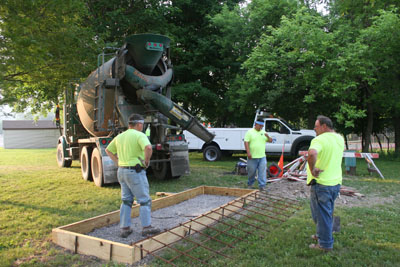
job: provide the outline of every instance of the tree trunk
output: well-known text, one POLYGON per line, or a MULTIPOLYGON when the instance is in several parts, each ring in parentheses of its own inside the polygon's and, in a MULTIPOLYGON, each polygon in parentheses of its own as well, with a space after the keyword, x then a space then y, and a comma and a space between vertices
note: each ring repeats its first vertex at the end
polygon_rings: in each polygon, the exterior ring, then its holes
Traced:
POLYGON ((345 134, 343 135, 345 140, 346 150, 349 150, 348 142, 347 135, 345 134))
POLYGON ((307 129, 314 129, 316 118, 317 117, 313 114, 315 113, 309 112, 308 111, 307 125, 307 129))
POLYGON ((378 134, 375 133, 374 135, 377 139, 378 143, 380 147, 380 151, 383 152, 383 149, 381 141, 378 135, 378 134))
POLYGON ((395 154, 400 155, 400 116, 394 116, 393 118, 393 122, 395 133, 395 141, 394 139, 395 145, 395 154))
POLYGON ((385 132, 386 130, 382 133, 383 135, 386 139, 387 143, 387 148, 388 154, 390 151, 389 152, 390 147, 390 142, 389 138, 386 134, 385 132))
POLYGON ((362 131, 364 132, 363 136, 364 142, 362 148, 362 152, 368 152, 371 142, 371 136, 373 128, 373 108, 372 104, 369 99, 370 98, 369 95, 370 95, 367 88, 366 90, 366 94, 367 116, 367 125, 365 129, 362 131))

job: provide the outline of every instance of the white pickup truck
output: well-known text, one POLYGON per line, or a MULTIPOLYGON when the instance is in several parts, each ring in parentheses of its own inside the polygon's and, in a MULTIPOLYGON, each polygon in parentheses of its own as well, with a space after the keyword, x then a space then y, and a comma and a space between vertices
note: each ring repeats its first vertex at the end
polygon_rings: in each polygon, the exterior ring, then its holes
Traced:
MULTIPOLYGON (((284 146, 284 155, 297 156, 299 151, 308 150, 311 141, 316 135, 314 130, 297 129, 282 119, 270 117, 270 114, 263 111, 258 111, 254 120, 263 119, 265 123, 264 128, 263 128, 273 140, 272 143, 266 143, 266 151, 267 155, 281 155, 283 146, 284 146)), ((184 130, 185 137, 188 143, 188 147, 190 151, 195 151, 202 152, 205 160, 210 161, 215 161, 219 160, 222 154, 231 155, 234 153, 245 153, 244 140, 245 134, 250 128, 209 128, 208 130, 215 135, 214 139, 210 142, 206 143, 189 132, 184 130)))

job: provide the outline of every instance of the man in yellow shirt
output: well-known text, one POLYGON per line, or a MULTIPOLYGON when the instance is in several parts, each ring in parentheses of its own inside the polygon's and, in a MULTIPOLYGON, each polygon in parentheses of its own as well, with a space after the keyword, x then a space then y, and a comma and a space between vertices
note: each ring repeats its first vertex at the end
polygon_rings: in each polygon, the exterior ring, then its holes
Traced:
POLYGON ((143 128, 144 120, 142 116, 138 114, 132 114, 129 119, 129 129, 115 137, 107 147, 105 151, 119 168, 117 174, 119 182, 121 186, 121 195, 122 203, 120 209, 120 224, 121 232, 120 236, 124 238, 128 237, 132 233, 131 224, 131 209, 135 195, 140 206, 139 211, 139 217, 143 228, 142 235, 145 236, 160 232, 160 230, 151 226, 151 199, 149 193, 149 186, 145 170, 149 165, 152 152, 152 147, 148 138, 143 132, 143 128))
POLYGON ((248 131, 247 132, 244 139, 244 143, 247 154, 248 186, 249 188, 253 188, 253 185, 255 181, 256 172, 258 172, 258 185, 260 191, 265 191, 266 183, 266 167, 267 163, 265 149, 266 142, 272 142, 272 138, 262 129, 264 125, 264 121, 258 119, 255 123, 254 128, 248 131))
POLYGON ((317 118, 314 129, 316 132, 317 137, 312 140, 308 152, 307 184, 311 185, 310 196, 310 204, 312 217, 317 227, 317 234, 312 236, 313 240, 318 240, 318 244, 311 244, 309 247, 313 249, 317 249, 325 251, 332 251, 334 240, 332 234, 333 220, 334 202, 338 195, 342 181, 342 170, 341 166, 344 148, 344 141, 343 137, 336 133, 333 129, 332 121, 327 117, 319 115, 317 118))

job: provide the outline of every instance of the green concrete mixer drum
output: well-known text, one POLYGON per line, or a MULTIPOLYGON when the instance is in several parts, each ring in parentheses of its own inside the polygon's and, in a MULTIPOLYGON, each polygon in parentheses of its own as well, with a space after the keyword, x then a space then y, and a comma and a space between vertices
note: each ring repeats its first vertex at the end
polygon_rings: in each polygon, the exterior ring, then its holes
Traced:
POLYGON ((128 52, 135 61, 135 67, 142 73, 147 75, 151 75, 156 65, 159 61, 164 51, 169 47, 170 43, 170 39, 166 36, 150 34, 142 34, 130 36, 126 38, 128 52))
POLYGON ((168 176, 176 177, 189 172, 187 143, 184 139, 183 134, 177 139, 173 135, 181 134, 186 129, 206 142, 213 140, 213 135, 194 117, 171 100, 173 70, 169 55, 170 45, 170 39, 165 36, 154 34, 138 34, 126 37, 126 43, 117 52, 114 57, 107 61, 101 60, 102 64, 78 87, 76 104, 71 102, 64 105, 64 112, 68 117, 64 118, 64 135, 60 141, 61 147, 57 157, 60 166, 69 165, 64 162, 79 158, 82 166, 82 174, 85 179, 93 178, 98 186, 116 180, 116 168, 103 150, 111 139, 128 127, 129 116, 133 113, 142 114, 145 118, 145 126, 151 129, 150 141, 155 146, 150 169, 160 178, 168 176), (72 119, 79 116, 79 123, 75 124, 72 119), (76 105, 77 114, 73 116, 73 109, 76 105), (99 163, 93 160, 93 155, 97 156, 99 163), (78 136, 77 129, 81 129, 78 136), (95 166, 99 166, 96 173, 95 166))

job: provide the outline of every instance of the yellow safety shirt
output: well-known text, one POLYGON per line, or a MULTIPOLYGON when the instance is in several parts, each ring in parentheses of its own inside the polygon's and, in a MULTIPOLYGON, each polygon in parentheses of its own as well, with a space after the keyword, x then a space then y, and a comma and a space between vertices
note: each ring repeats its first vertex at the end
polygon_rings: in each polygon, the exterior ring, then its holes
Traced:
POLYGON ((316 182, 323 185, 332 186, 342 183, 342 170, 341 166, 344 148, 344 140, 342 136, 336 133, 332 132, 325 132, 312 140, 309 149, 313 149, 318 152, 315 167, 324 171, 320 173, 318 178, 312 176, 309 166, 308 165, 307 172, 307 184, 309 184, 312 179, 316 179, 316 182))
POLYGON ((265 147, 266 143, 268 139, 265 135, 265 131, 263 130, 258 131, 253 128, 248 131, 247 132, 245 136, 244 141, 249 143, 249 147, 252 158, 262 158, 266 156, 265 147))
POLYGON ((144 161, 144 150, 147 145, 151 145, 150 141, 145 134, 141 132, 134 129, 129 129, 124 132, 120 134, 112 140, 112 142, 108 145, 107 149, 114 154, 118 154, 118 166, 134 166, 138 164, 142 165, 139 159, 138 160, 139 156, 144 161))

